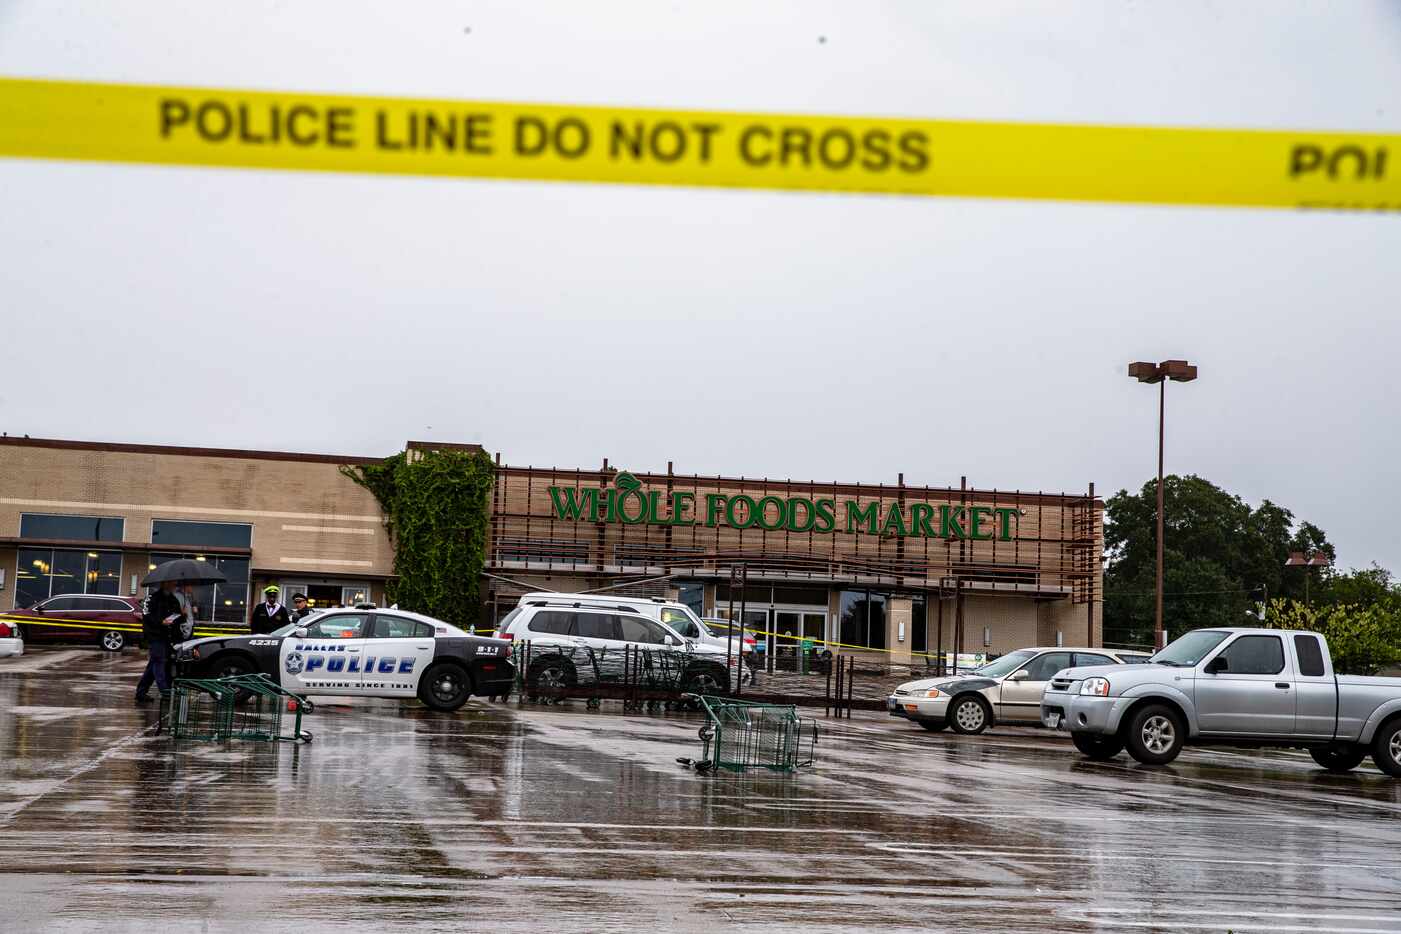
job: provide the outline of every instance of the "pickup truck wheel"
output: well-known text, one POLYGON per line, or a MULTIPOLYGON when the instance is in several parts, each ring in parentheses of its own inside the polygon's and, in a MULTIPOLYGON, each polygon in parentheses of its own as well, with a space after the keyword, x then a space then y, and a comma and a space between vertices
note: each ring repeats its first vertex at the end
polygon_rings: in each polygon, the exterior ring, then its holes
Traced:
POLYGON ((1078 751, 1091 760, 1100 761, 1108 761, 1124 750, 1124 742, 1119 736, 1088 733, 1071 733, 1072 741, 1078 751))
POLYGON ((1124 734, 1125 746, 1132 757, 1142 764, 1165 765, 1176 759, 1185 743, 1185 728, 1178 715, 1172 708, 1159 704, 1151 704, 1140 709, 1132 716, 1124 734))
POLYGON ((1379 729, 1374 739, 1372 754, 1374 762, 1380 770, 1393 777, 1401 778, 1401 720, 1394 720, 1379 729))
POLYGON ((948 722, 954 732, 966 735, 975 735, 983 733, 987 729, 990 719, 990 711, 984 701, 979 696, 967 695, 955 700, 948 711, 948 722))
POLYGON ((1356 746, 1342 749, 1332 748, 1317 748, 1308 750, 1316 763, 1328 771, 1336 773, 1345 773, 1350 771, 1360 764, 1367 754, 1365 747, 1356 746))

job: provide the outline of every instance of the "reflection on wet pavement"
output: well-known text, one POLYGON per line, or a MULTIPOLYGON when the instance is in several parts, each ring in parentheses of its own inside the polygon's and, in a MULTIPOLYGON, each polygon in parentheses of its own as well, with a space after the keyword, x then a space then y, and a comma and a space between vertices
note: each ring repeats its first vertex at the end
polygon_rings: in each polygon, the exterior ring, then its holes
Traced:
POLYGON ((474 702, 456 715, 434 714, 416 704, 375 701, 321 707, 306 720, 312 745, 172 744, 149 729, 157 713, 130 703, 141 660, 134 654, 50 650, 0 664, 0 931, 221 931, 244 930, 656 931, 775 930, 997 931, 1176 930, 1194 931, 1401 930, 1401 785, 1369 767, 1344 777, 1325 774, 1303 755, 1190 751, 1169 769, 1079 761, 1065 739, 1038 731, 1011 728, 972 738, 936 734, 874 714, 823 723, 816 770, 795 776, 701 777, 674 762, 699 750, 697 715, 640 715, 474 702))

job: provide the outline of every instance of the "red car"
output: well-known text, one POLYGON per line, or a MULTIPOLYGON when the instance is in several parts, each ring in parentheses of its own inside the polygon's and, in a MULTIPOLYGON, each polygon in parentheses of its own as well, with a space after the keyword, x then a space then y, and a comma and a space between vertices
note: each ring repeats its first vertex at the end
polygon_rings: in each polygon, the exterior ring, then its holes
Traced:
POLYGON ((78 643, 95 643, 107 651, 120 652, 127 644, 138 644, 142 630, 142 609, 140 599, 106 595, 73 594, 53 596, 28 609, 18 609, 6 614, 0 614, 0 619, 19 630, 28 644, 65 642, 78 643))

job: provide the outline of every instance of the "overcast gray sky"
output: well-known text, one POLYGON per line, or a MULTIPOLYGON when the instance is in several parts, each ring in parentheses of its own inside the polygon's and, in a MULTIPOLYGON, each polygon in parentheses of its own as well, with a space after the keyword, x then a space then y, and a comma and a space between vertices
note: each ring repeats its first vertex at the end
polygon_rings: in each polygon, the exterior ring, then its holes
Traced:
MULTIPOLYGON (((907 482, 1053 490, 1136 488, 1155 471, 1156 392, 1126 379, 1126 362, 1185 356, 1201 366, 1199 382, 1168 388, 1168 470, 1199 473, 1253 502, 1268 497, 1325 528, 1347 566, 1378 562, 1400 572, 1396 349, 1401 340, 1401 218, 1222 209, 1055 204, 368 177, 0 160, 0 299, 6 331, 0 429, 37 436, 385 455, 410 438, 480 442, 512 463, 626 467, 809 479, 907 482)), ((0 74, 18 76, 478 99, 896 116, 1388 131, 1401 128, 1401 7, 1394 3, 823 3, 489 2, 417 3, 244 2, 236 4, 0 2, 0 74)))

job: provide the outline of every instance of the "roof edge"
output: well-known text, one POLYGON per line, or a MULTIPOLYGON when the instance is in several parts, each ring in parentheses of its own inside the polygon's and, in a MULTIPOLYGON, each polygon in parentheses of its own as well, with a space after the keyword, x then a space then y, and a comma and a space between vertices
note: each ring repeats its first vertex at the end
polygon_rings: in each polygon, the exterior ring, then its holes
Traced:
POLYGON ((237 459, 356 465, 371 465, 384 463, 385 458, 326 454, 177 446, 81 441, 7 436, 0 437, 0 445, 54 449, 183 456, 193 456, 237 459))

